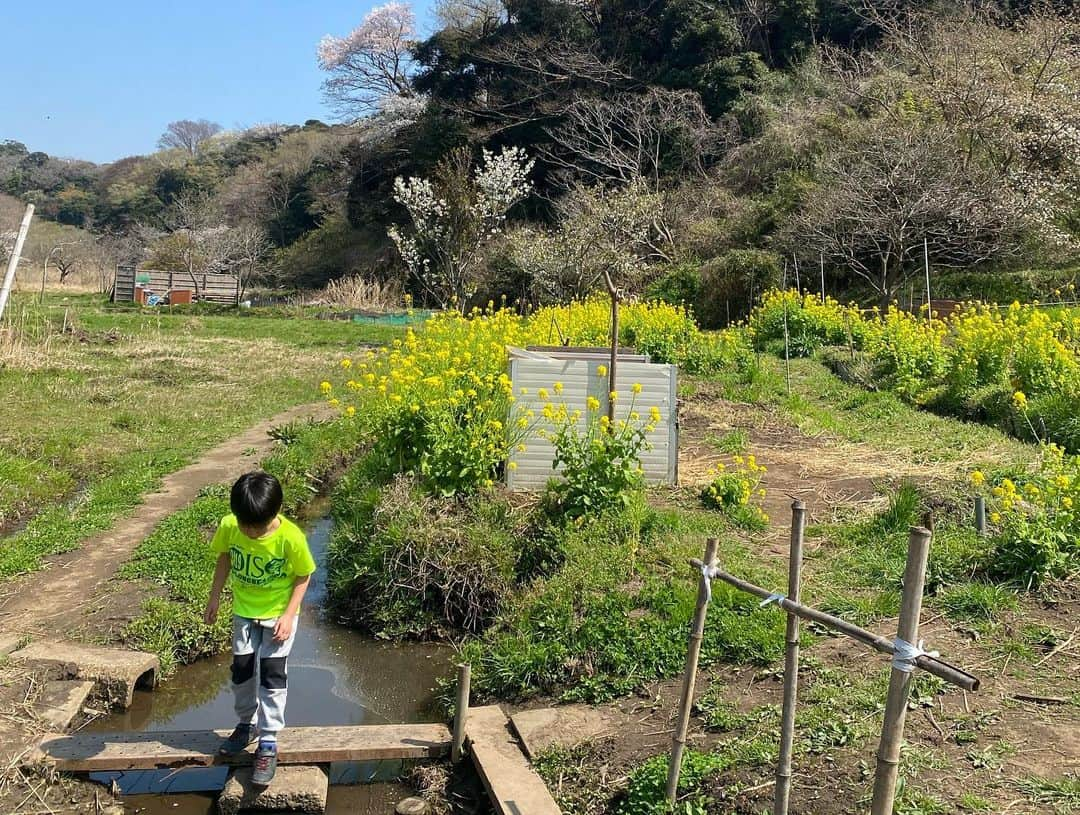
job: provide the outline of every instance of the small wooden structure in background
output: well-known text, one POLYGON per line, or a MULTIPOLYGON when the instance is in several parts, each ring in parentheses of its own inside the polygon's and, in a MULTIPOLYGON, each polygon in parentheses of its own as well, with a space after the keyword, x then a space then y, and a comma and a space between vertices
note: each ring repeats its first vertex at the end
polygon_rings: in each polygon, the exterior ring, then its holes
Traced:
POLYGON ((241 285, 239 277, 227 274, 207 274, 138 269, 133 266, 117 266, 112 296, 112 302, 128 302, 145 303, 146 292, 162 297, 170 295, 170 304, 185 304, 198 300, 230 305, 238 305, 241 293, 241 285))

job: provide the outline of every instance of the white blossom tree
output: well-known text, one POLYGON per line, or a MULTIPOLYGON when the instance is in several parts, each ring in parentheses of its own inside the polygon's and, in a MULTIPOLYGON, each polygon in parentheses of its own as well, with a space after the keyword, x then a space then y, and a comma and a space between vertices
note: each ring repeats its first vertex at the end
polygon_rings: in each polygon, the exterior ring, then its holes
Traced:
POLYGON ((520 148, 512 147, 495 154, 485 149, 480 164, 474 167, 468 150, 464 148, 453 151, 439 164, 431 178, 395 178, 394 198, 409 214, 408 226, 393 225, 388 231, 410 273, 432 300, 444 308, 453 303, 462 309, 478 287, 480 262, 484 248, 503 231, 508 211, 531 193, 532 184, 528 177, 535 163, 520 148))
POLYGON ((318 46, 318 65, 330 74, 323 87, 326 97, 345 117, 356 118, 378 111, 387 97, 412 96, 410 78, 413 67, 412 49, 416 42, 416 24, 414 12, 407 3, 392 2, 371 10, 358 27, 345 37, 326 35, 318 46))

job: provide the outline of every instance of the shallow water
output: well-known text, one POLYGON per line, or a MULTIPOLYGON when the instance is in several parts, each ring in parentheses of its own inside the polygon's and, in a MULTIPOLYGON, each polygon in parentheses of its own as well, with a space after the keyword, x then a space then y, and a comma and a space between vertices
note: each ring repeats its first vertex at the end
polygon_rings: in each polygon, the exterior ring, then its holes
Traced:
MULTIPOLYGON (((435 680, 452 674, 453 651, 449 647, 415 643, 399 645, 374 641, 325 617, 325 560, 332 521, 324 517, 305 524, 312 553, 320 567, 311 581, 300 620, 300 627, 289 661, 288 726, 345 725, 439 721, 434 705, 435 680)), ((105 731, 153 731, 215 728, 228 730, 235 722, 229 678, 230 655, 226 654, 182 668, 155 692, 137 691, 131 709, 96 721, 86 729, 105 731)), ((214 796, 210 793, 221 789, 227 774, 226 768, 92 774, 93 779, 109 784, 114 778, 125 795, 125 807, 132 813, 202 815, 214 811, 214 796)), ((328 805, 329 813, 388 813, 408 790, 393 782, 402 769, 399 761, 362 764, 336 764, 331 767, 331 779, 332 785, 328 805)))

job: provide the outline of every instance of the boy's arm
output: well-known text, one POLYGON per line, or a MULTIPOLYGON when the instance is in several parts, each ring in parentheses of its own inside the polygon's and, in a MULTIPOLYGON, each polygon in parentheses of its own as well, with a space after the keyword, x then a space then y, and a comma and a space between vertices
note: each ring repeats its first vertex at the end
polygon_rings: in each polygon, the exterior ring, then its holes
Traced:
POLYGON ((273 640, 280 642, 286 642, 294 631, 297 616, 304 596, 310 582, 311 574, 299 576, 295 579, 290 600, 284 613, 279 617, 274 629, 273 640))
POLYGON ((230 570, 230 556, 228 552, 224 552, 218 555, 214 576, 204 617, 204 622, 208 625, 212 625, 216 620, 218 613, 221 593, 228 578, 230 570))

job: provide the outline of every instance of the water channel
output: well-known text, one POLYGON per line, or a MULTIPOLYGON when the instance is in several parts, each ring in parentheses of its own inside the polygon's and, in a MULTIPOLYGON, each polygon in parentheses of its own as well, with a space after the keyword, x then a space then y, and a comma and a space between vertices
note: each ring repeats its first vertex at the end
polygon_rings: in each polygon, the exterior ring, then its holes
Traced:
MULTIPOLYGON (((453 674, 453 650, 445 646, 413 643, 394 644, 377 641, 336 623, 326 610, 325 562, 332 521, 315 515, 325 504, 308 509, 313 520, 304 523, 312 553, 320 567, 310 585, 301 616, 301 627, 289 661, 288 726, 379 724, 440 721, 435 704, 435 681, 453 674)), ((229 676, 230 655, 226 654, 181 668, 155 691, 138 691, 130 710, 97 720, 86 728, 101 731, 144 731, 230 729, 235 723, 229 676)), ((149 815, 207 815, 215 811, 214 795, 226 781, 227 768, 199 768, 174 771, 150 771, 92 774, 93 779, 108 784, 115 780, 122 791, 127 812, 149 815)), ((397 760, 377 763, 332 765, 328 814, 374 815, 388 813, 409 790, 395 782, 403 767, 397 760)))

